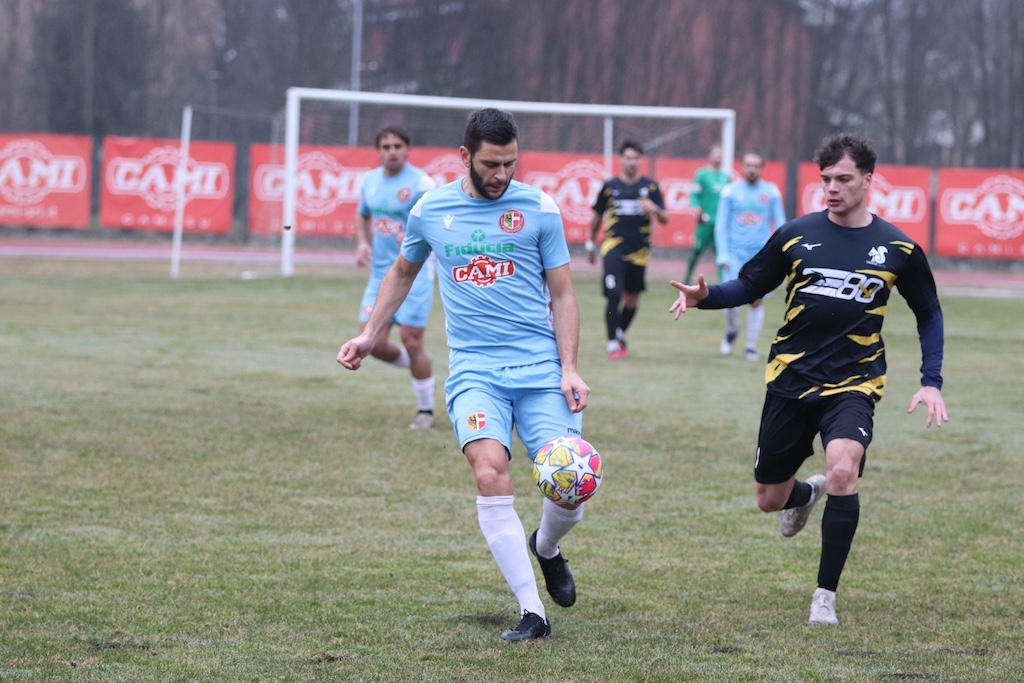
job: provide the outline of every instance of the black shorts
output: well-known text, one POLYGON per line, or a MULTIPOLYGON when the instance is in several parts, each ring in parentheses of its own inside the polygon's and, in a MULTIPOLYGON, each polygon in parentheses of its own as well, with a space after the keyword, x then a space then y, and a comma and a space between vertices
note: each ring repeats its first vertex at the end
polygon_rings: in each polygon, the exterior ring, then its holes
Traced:
POLYGON ((626 260, 630 252, 627 252, 624 246, 620 244, 608 252, 603 259, 604 276, 603 281, 603 290, 605 298, 614 293, 619 294, 623 292, 636 293, 645 291, 645 276, 646 266, 640 266, 626 260))
POLYGON ((805 460, 813 454, 813 442, 816 434, 820 434, 823 449, 832 439, 845 438, 860 442, 865 450, 865 456, 861 459, 859 475, 863 475, 867 448, 872 438, 874 399, 859 392, 849 391, 832 396, 803 399, 786 399, 767 392, 762 413, 755 464, 755 481, 761 484, 774 484, 786 482, 795 475, 805 460))

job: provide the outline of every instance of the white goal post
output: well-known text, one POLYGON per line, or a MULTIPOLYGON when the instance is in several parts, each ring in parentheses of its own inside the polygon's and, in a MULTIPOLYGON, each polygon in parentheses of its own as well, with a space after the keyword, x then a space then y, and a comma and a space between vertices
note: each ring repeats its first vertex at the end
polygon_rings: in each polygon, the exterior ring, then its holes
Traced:
MULTIPOLYGON (((481 108, 492 107, 518 114, 529 114, 596 117, 603 118, 603 153, 607 174, 611 175, 616 120, 626 118, 718 121, 722 124, 720 140, 724 168, 733 168, 735 141, 735 110, 723 109, 516 101, 416 95, 359 91, 292 87, 287 90, 285 121, 284 195, 282 213, 283 225, 287 228, 296 225, 298 167, 301 107, 303 100, 350 104, 352 121, 357 121, 359 104, 472 111, 481 108)), ((282 234, 281 275, 288 276, 294 275, 294 253, 296 229, 284 229, 282 234)))

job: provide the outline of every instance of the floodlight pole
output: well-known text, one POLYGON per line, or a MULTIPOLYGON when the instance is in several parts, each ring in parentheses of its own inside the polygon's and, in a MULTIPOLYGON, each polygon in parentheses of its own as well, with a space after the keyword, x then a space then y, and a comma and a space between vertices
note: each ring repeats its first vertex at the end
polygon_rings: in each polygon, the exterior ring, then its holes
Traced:
POLYGON ((185 193, 187 166, 191 133, 192 117, 192 105, 186 105, 183 109, 179 156, 175 179, 176 203, 172 244, 171 269, 171 278, 179 277, 185 205, 186 201, 185 193))

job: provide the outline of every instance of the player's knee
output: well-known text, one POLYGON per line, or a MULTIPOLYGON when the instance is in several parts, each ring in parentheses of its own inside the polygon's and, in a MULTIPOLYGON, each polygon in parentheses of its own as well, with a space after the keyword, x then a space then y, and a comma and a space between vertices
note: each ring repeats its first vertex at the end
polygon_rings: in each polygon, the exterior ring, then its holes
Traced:
POLYGON ((788 498, 788 494, 782 486, 768 486, 759 484, 757 491, 757 504, 760 510, 764 512, 774 512, 782 509, 788 498))
POLYGON ((827 493, 835 495, 848 495, 856 491, 856 486, 858 478, 858 467, 848 461, 844 461, 833 465, 827 470, 827 493))

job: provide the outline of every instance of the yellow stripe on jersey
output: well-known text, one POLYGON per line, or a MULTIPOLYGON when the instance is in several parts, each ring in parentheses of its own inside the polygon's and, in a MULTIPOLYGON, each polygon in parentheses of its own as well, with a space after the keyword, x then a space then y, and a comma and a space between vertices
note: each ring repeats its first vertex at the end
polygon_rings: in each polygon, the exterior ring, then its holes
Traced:
POLYGON ((890 243, 896 246, 902 251, 907 254, 911 254, 914 248, 914 243, 896 240, 890 243))
POLYGON ((806 352, 801 352, 797 354, 778 354, 766 365, 765 376, 765 383, 769 384, 782 374, 788 368, 790 364, 806 355, 806 352))
POLYGON ((879 333, 868 335, 847 335, 847 338, 863 346, 871 346, 881 341, 881 337, 879 333))

